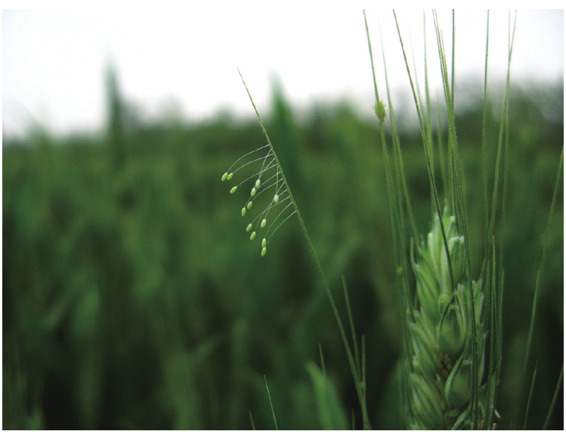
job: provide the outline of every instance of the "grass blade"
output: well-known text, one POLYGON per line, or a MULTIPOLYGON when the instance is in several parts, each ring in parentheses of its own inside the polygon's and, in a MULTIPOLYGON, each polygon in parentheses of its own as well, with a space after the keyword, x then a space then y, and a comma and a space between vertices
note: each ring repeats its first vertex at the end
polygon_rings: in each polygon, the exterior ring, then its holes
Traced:
POLYGON ((547 245, 549 235, 552 216, 554 209, 560 184, 560 180, 562 172, 564 148, 562 148, 557 174, 554 187, 552 200, 546 227, 543 240, 542 255, 537 274, 535 285, 535 292, 533 300, 533 304, 526 348, 526 354, 524 366, 526 368, 532 342, 532 338, 535 318, 536 318, 536 307, 544 270, 544 264, 546 259, 547 245))
POLYGON ((452 106, 454 106, 455 94, 455 86, 454 82, 455 78, 455 47, 456 43, 455 42, 456 38, 455 29, 455 11, 453 8, 452 13, 452 48, 451 71, 451 85, 452 93, 451 91, 452 97, 452 106))
POLYGON ((497 311, 497 282, 495 269, 496 265, 495 243, 493 243, 492 252, 492 260, 491 267, 487 265, 487 275, 486 280, 491 280, 488 290, 489 306, 489 346, 488 393, 487 399, 488 415, 486 424, 489 428, 493 420, 493 410, 495 402, 495 396, 498 378, 496 358, 497 360, 498 354, 496 351, 496 342, 499 335, 497 311))
POLYGON ((322 429, 329 430, 342 430, 348 427, 348 417, 344 411, 335 387, 331 381, 327 378, 326 374, 317 367, 313 362, 309 362, 306 367, 307 371, 310 376, 312 383, 319 421, 322 429))
POLYGON ((525 410, 525 415, 524 417, 522 429, 526 431, 528 416, 529 412, 535 385, 537 370, 537 364, 535 364, 533 375, 531 380, 531 384, 527 401, 527 404, 525 410))
MULTIPOLYGON (((559 188, 561 183, 560 181, 562 174, 564 151, 564 147, 562 147, 560 159, 556 177, 550 209, 542 244, 542 254, 537 273, 535 285, 535 290, 532 303, 531 315, 523 365, 523 370, 521 382, 524 383, 526 377, 526 373, 531 353, 532 339, 536 317, 537 304, 544 271, 544 265, 546 258, 548 237, 549 237, 552 216, 556 202, 559 188)), ((516 419, 519 414, 519 408, 517 408, 516 419)))
POLYGON ((502 211, 502 225, 504 222, 504 213, 506 189, 506 181, 507 175, 506 162, 508 158, 508 137, 510 86, 510 81, 511 63, 516 25, 516 18, 509 44, 507 71, 506 86, 501 116, 501 124, 499 134, 495 166, 495 174, 493 186, 491 208, 491 214, 488 226, 488 231, 486 237, 488 240, 492 238, 495 226, 497 203, 499 186, 501 175, 500 170, 503 170, 503 188, 502 211))
POLYGON ((551 415, 554 410, 555 405, 558 398, 559 392, 562 385, 563 379, 563 377, 564 367, 562 366, 560 374, 553 396, 545 421, 543 425, 543 429, 548 429, 548 426, 550 421, 551 415))
POLYGON ((366 368, 366 363, 365 359, 366 359, 365 337, 362 335, 361 341, 362 345, 362 373, 362 386, 364 398, 365 401, 365 398, 367 389, 366 368))
POLYGON ((264 376, 265 384, 271 410, 274 423, 276 431, 277 429, 278 431, 278 426, 276 417, 269 389, 267 381, 265 374, 264 376))
POLYGON ((483 99, 482 122, 482 184, 482 197, 484 221, 484 227, 485 237, 484 242, 485 252, 485 256, 487 256, 489 249, 489 237, 488 228, 489 224, 488 219, 488 194, 487 165, 487 120, 488 112, 487 99, 488 77, 489 37, 489 9, 487 12, 486 39, 486 47, 484 75, 484 92, 483 99))
POLYGON ((323 353, 322 347, 320 343, 319 344, 319 349, 321 364, 321 369, 323 374, 326 375, 325 363, 323 353))
MULTIPOLYGON (((506 226, 507 204, 507 199, 508 193, 507 193, 509 173, 508 172, 508 167, 509 143, 510 132, 509 131, 510 124, 509 120, 510 116, 509 111, 510 111, 509 102, 507 102, 505 121, 505 149, 504 151, 506 156, 503 163, 503 187, 501 203, 501 226, 506 226)), ((508 71, 506 81, 506 90, 505 88, 506 95, 510 95, 510 67, 515 36, 517 17, 516 12, 514 19, 513 28, 511 31, 511 15, 509 11, 509 20, 508 53, 509 51, 508 60, 508 71)), ((503 267, 504 248, 502 246, 499 260, 501 269, 503 267)), ((509 101, 509 96, 507 96, 507 100, 509 101)))
MULTIPOLYGON (((361 368, 358 347, 355 330, 353 317, 351 309, 349 297, 347 284, 344 276, 341 277, 344 292, 344 296, 346 305, 348 318, 351 331, 351 335, 353 343, 354 352, 354 356, 356 361, 356 365, 358 370, 358 375, 361 368)), ((362 379, 363 382, 363 376, 362 379)))

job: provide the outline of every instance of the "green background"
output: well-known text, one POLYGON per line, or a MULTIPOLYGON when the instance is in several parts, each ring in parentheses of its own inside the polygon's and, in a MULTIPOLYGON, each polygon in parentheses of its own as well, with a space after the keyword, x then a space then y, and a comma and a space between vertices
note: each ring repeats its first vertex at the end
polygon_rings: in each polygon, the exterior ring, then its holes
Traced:
MULTIPOLYGON (((266 257, 260 257, 259 240, 250 243, 240 211, 248 192, 230 193, 220 177, 235 159, 265 142, 256 120, 236 121, 227 113, 203 122, 187 122, 175 114, 151 123, 140 121, 132 112, 111 75, 107 85, 108 119, 105 134, 56 137, 40 127, 30 129, 26 139, 3 139, 3 428, 251 429, 252 423, 259 429, 274 428, 264 377, 268 382, 279 429, 298 429, 361 427, 361 414, 344 349, 316 268, 295 217, 287 222, 272 240, 266 257), (319 345, 324 355, 327 380, 321 372, 319 345)), ((357 333, 365 335, 368 409, 373 428, 401 428, 395 372, 401 349, 398 293, 382 158, 376 121, 341 103, 315 106, 298 117, 280 89, 275 88, 270 112, 262 114, 343 317, 346 311, 340 279, 343 275, 348 284, 357 333)), ((563 85, 512 87, 507 222, 503 228, 505 266, 503 372, 498 395, 499 429, 511 426, 517 410, 523 412, 529 389, 521 389, 520 377, 535 283, 563 138, 563 85)), ((561 188, 552 221, 538 307, 528 382, 536 360, 537 370, 528 427, 541 428, 563 363, 563 209, 561 188)), ((481 100, 470 96, 465 108, 457 111, 456 123, 463 158, 473 253, 481 254, 481 100)), ((424 235, 430 227, 431 201, 419 131, 404 125, 401 135, 410 192, 419 229, 424 235)), ((497 142, 500 101, 492 99, 487 132, 492 152, 497 142)), ((550 427, 563 428, 562 389, 550 427)), ((474 254, 473 263, 478 272, 482 257, 474 254)), ((465 89, 455 97, 467 99, 465 89)))

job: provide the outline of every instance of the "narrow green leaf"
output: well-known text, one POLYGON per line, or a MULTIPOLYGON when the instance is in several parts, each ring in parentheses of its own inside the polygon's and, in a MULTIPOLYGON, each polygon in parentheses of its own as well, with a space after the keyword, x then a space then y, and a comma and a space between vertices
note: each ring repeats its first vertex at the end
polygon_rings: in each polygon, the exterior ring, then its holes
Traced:
MULTIPOLYGON (((537 272, 535 284, 535 290, 532 303, 531 314, 523 364, 521 383, 521 388, 523 387, 526 377, 527 369, 531 353, 532 340, 536 318, 536 314, 539 294, 542 282, 546 257, 548 239, 550 231, 550 227, 558 193, 561 184, 560 180, 562 175, 562 171, 564 152, 564 146, 562 149, 560 159, 554 186, 553 194, 545 231, 542 244, 542 255, 537 272)), ((519 415, 519 406, 518 406, 515 416, 515 422, 519 415)))
POLYGON ((348 420, 340 401, 338 394, 333 384, 327 377, 315 364, 311 362, 307 365, 307 369, 314 387, 314 394, 320 423, 323 429, 328 430, 345 430, 348 426, 348 420))
POLYGON ((325 364, 322 347, 320 343, 319 344, 319 350, 321 362, 321 367, 323 374, 326 374, 325 364))
POLYGON ((265 384, 268 397, 272 415, 276 431, 277 429, 278 431, 278 426, 276 417, 269 389, 267 381, 265 374, 264 376, 265 384))
POLYGON ((543 425, 543 429, 548 429, 548 427, 550 420, 551 416, 553 412, 559 395, 560 389, 562 387, 564 367, 562 366, 559 378, 557 382, 553 396, 545 421, 543 425))
POLYGON ((536 316, 536 307, 544 270, 544 265, 546 258, 548 240, 552 218, 559 188, 560 188, 560 180, 562 173, 564 150, 563 146, 561 154, 553 192, 553 196, 543 240, 542 251, 542 256, 537 273, 535 285, 535 291, 533 301, 530 324, 529 329, 526 348, 526 353, 524 365, 525 369, 527 364, 531 347, 534 324, 536 316))
POLYGON ((356 361, 356 365, 358 370, 358 376, 361 369, 358 347, 353 317, 351 309, 347 285, 345 279, 344 275, 342 275, 341 279, 344 292, 344 296, 346 305, 348 318, 350 327, 354 351, 354 357, 356 361))
POLYGON ((482 121, 482 151, 481 149, 482 159, 481 169, 482 171, 482 199, 484 219, 484 230, 485 236, 484 240, 485 256, 488 256, 489 246, 489 235, 488 228, 489 224, 488 219, 488 198, 487 159, 487 127, 488 109, 487 98, 488 76, 489 30, 489 9, 487 12, 486 39, 485 59, 484 76, 484 91, 483 98, 482 121))
POLYGON ((534 390, 535 383, 536 379, 537 369, 537 363, 535 363, 535 365, 531 381, 527 403, 525 410, 524 418, 523 423, 522 429, 526 431, 527 425, 528 416, 530 409, 530 407, 534 390))

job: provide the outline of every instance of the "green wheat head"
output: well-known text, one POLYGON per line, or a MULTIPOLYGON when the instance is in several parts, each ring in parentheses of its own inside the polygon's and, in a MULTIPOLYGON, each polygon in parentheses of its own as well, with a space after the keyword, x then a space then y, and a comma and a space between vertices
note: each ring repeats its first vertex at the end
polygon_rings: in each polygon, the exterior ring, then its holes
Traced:
MULTIPOLYGON (((483 322, 483 306, 486 298, 481 281, 466 281, 464 252, 465 238, 460 235, 455 217, 445 208, 442 222, 444 226, 449 254, 444 245, 440 218, 435 214, 431 230, 418 248, 416 259, 412 257, 412 266, 416 281, 416 302, 408 312, 409 317, 410 351, 406 368, 407 377, 409 426, 414 429, 471 428, 474 361, 472 347, 472 326, 478 322, 478 345, 479 361, 475 362, 480 383, 484 373, 486 338, 483 322), (471 283, 473 299, 467 286, 471 283), (474 308, 469 307, 472 301, 474 308)), ((486 399, 479 396, 480 419, 486 419, 486 399)), ((480 387, 480 393, 486 389, 480 387)))

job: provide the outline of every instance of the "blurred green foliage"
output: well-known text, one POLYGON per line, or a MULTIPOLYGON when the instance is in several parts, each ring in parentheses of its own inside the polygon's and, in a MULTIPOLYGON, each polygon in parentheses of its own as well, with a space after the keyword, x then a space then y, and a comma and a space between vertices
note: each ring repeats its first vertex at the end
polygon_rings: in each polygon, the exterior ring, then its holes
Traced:
MULTIPOLYGON (((151 124, 129 118, 114 77, 108 75, 108 134, 101 136, 55 138, 42 130, 30 131, 28 139, 3 141, 3 428, 249 429, 252 421, 260 430, 274 427, 263 378, 267 376, 279 428, 287 429, 362 426, 353 380, 333 316, 299 227, 294 219, 278 232, 266 257, 260 257, 258 245, 249 242, 240 213, 242 195, 231 196, 219 177, 238 156, 265 143, 255 120, 239 122, 226 115, 198 123, 185 123, 174 116, 151 124), (324 354, 325 372, 320 363, 319 344, 324 354)), ((357 333, 366 335, 367 396, 373 428, 400 427, 395 371, 401 348, 398 298, 383 168, 375 120, 363 118, 346 104, 316 106, 298 121, 281 90, 276 88, 271 119, 266 123, 344 318, 345 310, 340 279, 344 275, 349 287, 357 333)), ((526 394, 519 394, 520 374, 537 271, 563 136, 563 86, 547 86, 512 91, 507 222, 505 232, 504 369, 499 394, 500 428, 509 427, 516 409, 526 402, 526 394)), ((563 363, 563 208, 561 191, 551 228, 532 357, 539 367, 528 426, 541 428, 563 363)), ((481 101, 458 113, 457 124, 464 161, 472 248, 481 255, 481 101)), ((425 165, 417 129, 401 131, 409 186, 419 230, 424 233, 429 227, 431 206, 425 165)), ((494 147, 497 139, 497 103, 489 117, 488 139, 494 147)), ((550 426, 562 429, 562 395, 550 426)))

